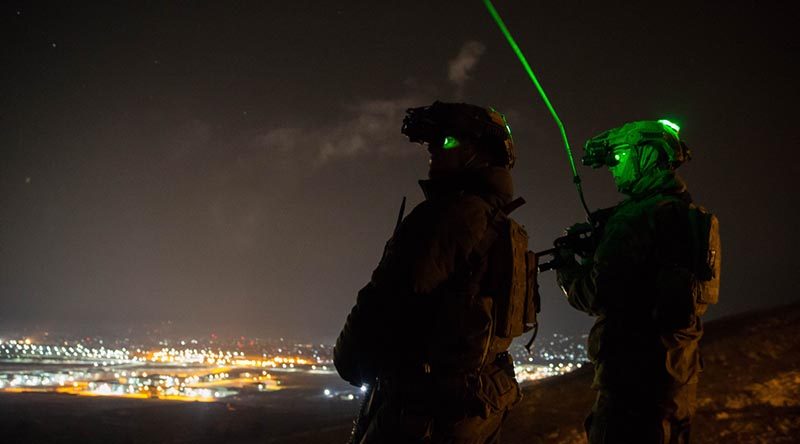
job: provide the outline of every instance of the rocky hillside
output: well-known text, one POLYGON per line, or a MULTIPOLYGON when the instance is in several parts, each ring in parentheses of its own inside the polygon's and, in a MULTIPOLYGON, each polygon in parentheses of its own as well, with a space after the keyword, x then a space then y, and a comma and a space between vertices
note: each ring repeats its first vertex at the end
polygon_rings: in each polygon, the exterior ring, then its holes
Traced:
MULTIPOLYGON (((702 345, 706 368, 700 383, 698 397, 698 413, 694 421, 692 443, 787 443, 800 442, 800 321, 800 303, 761 312, 748 313, 708 323, 702 345)), ((589 389, 591 378, 590 368, 566 376, 540 382, 524 388, 525 398, 512 413, 503 434, 503 443, 549 443, 572 444, 585 443, 582 422, 593 401, 593 394, 589 389)))

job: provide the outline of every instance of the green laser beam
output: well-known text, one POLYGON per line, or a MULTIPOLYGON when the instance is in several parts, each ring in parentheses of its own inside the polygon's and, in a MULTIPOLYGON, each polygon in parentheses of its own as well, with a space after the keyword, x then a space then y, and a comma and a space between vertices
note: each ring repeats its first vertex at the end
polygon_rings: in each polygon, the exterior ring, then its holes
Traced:
MULTIPOLYGON (((560 119, 524 55, 519 47, 494 6, 490 0, 484 0, 484 3, 490 14, 498 26, 521 63, 526 72, 536 88, 556 123, 560 131, 561 135, 569 161, 571 170, 573 175, 573 179, 576 184, 580 184, 580 178, 577 171, 572 153, 563 123, 560 119)), ((583 202, 582 194, 581 198, 583 202)))

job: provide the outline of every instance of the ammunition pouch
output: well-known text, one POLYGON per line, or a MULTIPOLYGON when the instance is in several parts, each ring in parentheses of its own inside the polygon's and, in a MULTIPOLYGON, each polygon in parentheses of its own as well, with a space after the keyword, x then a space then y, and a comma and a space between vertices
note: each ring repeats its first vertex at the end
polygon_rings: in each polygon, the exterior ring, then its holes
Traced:
POLYGON ((691 291, 698 315, 704 314, 708 305, 717 303, 719 296, 720 275, 721 267, 721 246, 719 232, 719 223, 717 217, 701 207, 692 205, 690 209, 689 220, 692 237, 692 270, 695 278, 693 281, 691 291))
POLYGON ((487 418, 491 413, 505 411, 510 409, 520 401, 522 397, 521 390, 515 378, 513 360, 507 351, 498 355, 494 362, 486 366, 478 376, 477 382, 478 386, 475 394, 478 402, 480 416, 487 418))
POLYGON ((522 397, 520 388, 515 378, 513 359, 507 351, 498 354, 479 371, 466 373, 438 373, 436 368, 431 369, 430 373, 419 371, 403 371, 381 379, 381 389, 391 400, 399 405, 404 413, 420 416, 433 415, 456 420, 471 416, 479 416, 486 418, 493 413, 511 409, 522 397))

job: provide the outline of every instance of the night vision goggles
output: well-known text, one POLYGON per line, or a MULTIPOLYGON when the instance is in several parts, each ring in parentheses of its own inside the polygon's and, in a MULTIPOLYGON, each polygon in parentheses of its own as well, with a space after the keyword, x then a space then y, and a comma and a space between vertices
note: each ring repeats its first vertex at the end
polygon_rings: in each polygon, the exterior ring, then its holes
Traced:
POLYGON ((457 148, 463 140, 472 140, 476 142, 478 147, 496 148, 503 159, 504 164, 510 167, 514 164, 515 157, 511 131, 503 115, 491 108, 487 109, 478 106, 462 103, 447 103, 436 101, 432 105, 407 109, 401 130, 401 133, 407 136, 410 142, 440 146, 445 149, 457 148))
POLYGON ((643 146, 651 146, 658 150, 665 165, 670 168, 676 168, 691 158, 689 149, 679 138, 680 128, 675 124, 667 120, 657 121, 639 121, 627 123, 620 127, 605 131, 590 139, 585 143, 582 164, 594 168, 605 166, 610 167, 617 165, 620 161, 621 151, 627 148, 632 149, 643 146))

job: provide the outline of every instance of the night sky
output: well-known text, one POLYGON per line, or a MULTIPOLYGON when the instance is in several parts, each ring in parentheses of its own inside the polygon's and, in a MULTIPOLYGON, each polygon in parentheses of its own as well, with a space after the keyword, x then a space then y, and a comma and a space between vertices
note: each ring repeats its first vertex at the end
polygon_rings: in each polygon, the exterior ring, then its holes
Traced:
MULTIPOLYGON (((517 143, 516 189, 529 203, 514 214, 529 229, 534 250, 546 249, 565 227, 583 219, 556 126, 480 0, 461 1, 128 2, 2 2, 0 20, 0 326, 72 325, 90 332, 102 324, 123 327, 170 320, 192 333, 225 332, 250 336, 284 336, 332 340, 379 258, 404 194, 412 205, 423 200, 416 181, 427 174, 426 152, 398 132, 406 108, 441 100, 490 105, 507 114, 517 143)), ((708 318, 800 300, 793 279, 798 271, 798 103, 797 24, 788 2, 767 6, 753 2, 607 2, 496 0, 495 4, 528 57, 565 124, 578 158, 585 138, 630 120, 669 118, 678 123, 695 159, 681 169, 696 200, 719 215, 723 245, 722 297, 708 318)), ((586 331, 592 319, 569 308, 549 273, 542 275, 544 333, 586 331)), ((582 168, 589 207, 607 207, 619 200, 608 171, 582 168)))

